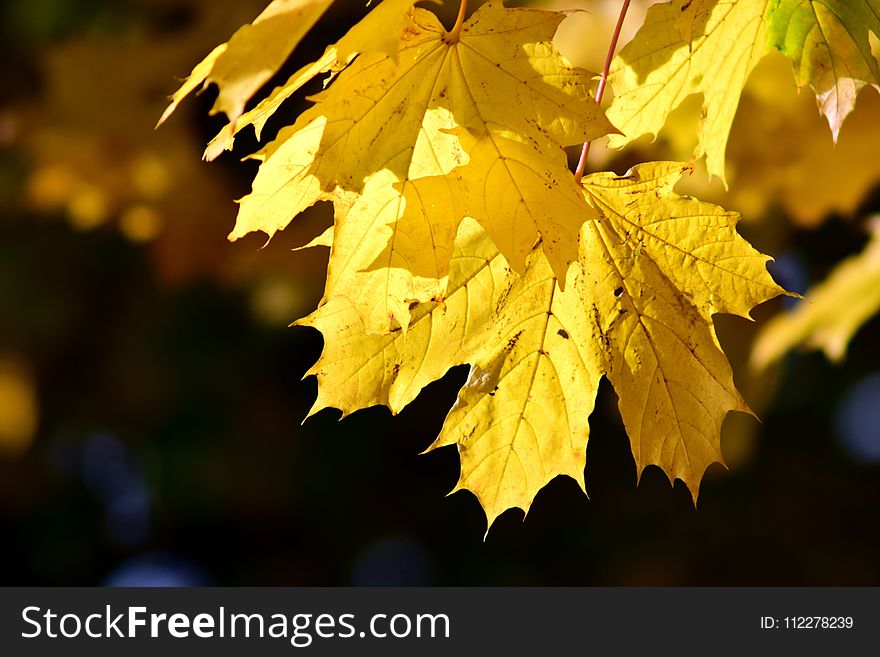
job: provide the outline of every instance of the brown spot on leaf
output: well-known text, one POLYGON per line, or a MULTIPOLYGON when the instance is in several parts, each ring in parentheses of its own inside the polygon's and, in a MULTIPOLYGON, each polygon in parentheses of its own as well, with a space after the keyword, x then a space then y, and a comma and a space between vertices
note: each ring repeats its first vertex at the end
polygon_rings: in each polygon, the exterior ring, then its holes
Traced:
POLYGON ((521 330, 508 340, 506 347, 507 350, 512 350, 516 345, 519 339, 523 332, 522 330, 521 330))

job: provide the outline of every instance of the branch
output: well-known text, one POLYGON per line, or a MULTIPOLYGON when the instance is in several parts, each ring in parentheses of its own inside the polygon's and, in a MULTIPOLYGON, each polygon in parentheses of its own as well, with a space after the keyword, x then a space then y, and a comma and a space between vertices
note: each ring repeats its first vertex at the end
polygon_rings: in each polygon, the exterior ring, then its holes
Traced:
MULTIPOLYGON (((596 102, 601 104, 611 64, 617 45, 621 31, 630 2, 630 0, 624 0, 612 38, 610 43, 597 89, 596 98, 596 102)), ((577 167, 575 171, 575 180, 580 184, 585 168, 591 142, 586 141, 583 146, 577 167)))

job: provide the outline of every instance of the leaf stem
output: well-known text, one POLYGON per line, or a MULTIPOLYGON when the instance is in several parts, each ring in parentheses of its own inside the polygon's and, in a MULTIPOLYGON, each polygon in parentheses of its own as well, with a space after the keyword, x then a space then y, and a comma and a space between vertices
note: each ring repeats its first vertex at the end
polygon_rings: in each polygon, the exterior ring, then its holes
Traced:
MULTIPOLYGON (((604 94, 611 63, 613 59, 623 24, 630 4, 630 0, 624 0, 620 12, 616 26, 610 43, 597 89, 595 101, 600 104, 604 94)), ((575 180, 580 183, 585 170, 591 142, 587 141, 583 145, 580 157, 575 172, 575 180)))
POLYGON ((455 43, 458 41, 464 21, 468 3, 467 0, 460 0, 460 5, 458 15, 455 23, 451 31, 447 32, 444 39, 449 44, 455 43))

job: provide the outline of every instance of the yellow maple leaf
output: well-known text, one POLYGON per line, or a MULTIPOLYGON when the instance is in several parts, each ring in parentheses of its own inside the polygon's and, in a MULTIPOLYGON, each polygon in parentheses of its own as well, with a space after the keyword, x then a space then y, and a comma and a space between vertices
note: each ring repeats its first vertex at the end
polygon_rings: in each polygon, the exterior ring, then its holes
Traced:
MULTIPOLYGON (((523 269, 525 258, 539 238, 546 237, 552 266, 560 277, 575 254, 576 227, 567 237, 543 234, 532 209, 553 204, 553 181, 569 177, 560 149, 614 130, 589 94, 590 74, 568 66, 550 43, 563 14, 526 9, 508 9, 492 1, 476 12, 453 39, 431 12, 416 8, 395 57, 375 53, 360 56, 338 75, 330 87, 313 98, 316 103, 256 156, 263 161, 250 194, 243 199, 232 239, 256 230, 272 235, 313 202, 350 193, 363 193, 378 172, 391 172, 400 190, 422 177, 445 176, 453 170, 473 188, 482 187, 487 169, 509 170, 514 159, 519 178, 529 177, 528 209, 524 214, 520 229, 500 245, 513 266, 523 269), (457 135, 471 134, 479 150, 478 164, 469 169, 469 156, 457 135), (511 144, 517 144, 518 154, 510 157, 511 144)), ((423 245, 403 255, 412 270, 437 271, 441 278, 448 263, 423 245)), ((486 201, 476 217, 499 240, 507 217, 507 208, 486 201)), ((405 289, 396 295, 398 307, 411 290, 405 289)), ((484 191, 497 201, 499 191, 491 186, 484 191)), ((405 326, 407 317, 394 314, 394 320, 405 326)), ((379 234, 360 245, 368 250, 379 234)), ((384 239, 375 251, 378 257, 388 241, 384 239)), ((426 199, 426 206, 439 204, 436 199, 426 199)), ((455 222, 443 234, 454 234, 455 222)), ((504 180, 517 182, 510 172, 504 180)))
POLYGON ((606 374, 619 394, 621 414, 631 439, 639 473, 649 464, 659 465, 673 478, 682 478, 696 497, 700 477, 711 462, 720 461, 720 425, 728 410, 748 410, 733 384, 730 367, 715 337, 711 315, 719 311, 747 315, 751 307, 783 292, 771 279, 765 265, 768 258, 752 249, 735 231, 737 216, 718 207, 674 194, 672 186, 689 165, 653 163, 635 167, 623 177, 605 173, 584 177, 582 195, 595 209, 597 218, 583 225, 579 258, 563 291, 542 250, 534 250, 522 275, 511 270, 479 226, 467 221, 457 237, 446 301, 415 306, 409 330, 369 336, 348 299, 334 298, 302 323, 322 331, 326 349, 311 373, 318 374, 319 396, 314 411, 333 405, 347 413, 367 405, 386 404, 396 412, 414 398, 420 388, 460 363, 472 364, 471 374, 433 447, 457 444, 463 469, 456 489, 469 489, 479 498, 490 523, 508 507, 528 508, 537 491, 555 476, 565 474, 582 484, 590 417, 600 377, 606 374))
POLYGON ((245 104, 272 76, 281 66, 293 50, 331 4, 334 0, 273 0, 253 22, 240 28, 227 43, 219 45, 195 67, 182 86, 172 97, 172 101, 159 120, 160 124, 168 118, 184 98, 199 87, 216 82, 220 92, 211 113, 224 112, 233 125, 243 112, 245 104))
POLYGON ((645 134, 657 134, 663 126, 667 116, 692 94, 703 94, 703 103, 695 158, 706 156, 708 171, 724 180, 724 158, 726 145, 741 91, 752 69, 768 50, 766 27, 763 19, 769 0, 674 0, 648 9, 645 22, 633 40, 614 58, 608 79, 614 92, 614 99, 608 110, 609 119, 623 134, 610 136, 610 147, 619 148, 645 134))
POLYGON ((486 514, 489 526, 506 509, 516 507, 527 511, 538 491, 557 475, 569 475, 584 489, 584 470, 590 418, 602 370, 589 308, 577 292, 578 278, 571 279, 564 293, 542 253, 535 252, 524 275, 509 274, 494 305, 495 311, 483 330, 482 348, 472 353, 470 374, 446 420, 440 435, 430 449, 457 444, 462 472, 454 490, 468 489, 477 497, 486 514))
POLYGON ((751 354, 751 365, 759 371, 774 362, 796 346, 802 344, 809 348, 822 349, 829 359, 837 362, 843 358, 850 340, 863 323, 880 309, 880 220, 875 219, 870 240, 863 252, 840 263, 824 281, 811 289, 793 310, 774 317, 759 333, 751 354))
POLYGON ((605 363, 604 370, 618 394, 621 415, 629 435, 639 473, 649 464, 659 464, 672 479, 682 479, 696 498, 701 475, 712 462, 721 462, 720 439, 721 423, 729 410, 749 411, 734 387, 730 367, 715 336, 712 315, 721 312, 747 316, 752 307, 785 292, 771 278, 765 266, 769 258, 753 249, 734 229, 739 216, 715 206, 675 194, 671 187, 690 166, 673 163, 651 163, 634 167, 623 178, 604 172, 584 179, 586 191, 604 217, 584 228, 582 294, 594 310, 605 363))
POLYGON ((335 297, 297 325, 313 326, 323 333, 326 345, 319 360, 308 373, 318 377, 319 393, 310 415, 328 407, 340 408, 344 413, 382 403, 396 413, 414 399, 423 386, 442 377, 452 366, 492 359, 495 365, 475 366, 441 437, 430 449, 459 441, 463 476, 457 488, 467 487, 477 495, 491 521, 511 505, 525 508, 543 485, 559 474, 568 474, 582 483, 588 418, 601 372, 585 370, 582 363, 597 361, 578 351, 591 349, 589 321, 574 292, 552 294, 557 282, 545 258, 537 251, 524 277, 514 274, 483 229, 470 218, 462 222, 450 268, 448 293, 443 303, 431 302, 414 307, 408 333, 369 334, 348 299, 335 297), (519 450, 531 450, 536 437, 526 435, 526 421, 540 429, 538 453, 531 453, 524 469, 498 472, 499 459, 511 461, 519 450), (514 406, 523 417, 509 426, 494 424, 494 419, 514 406), (553 345, 556 361, 551 364, 542 350, 543 341, 553 345), (564 425, 555 411, 562 403, 571 420, 564 425), (522 390, 538 370, 541 374, 529 391, 522 390), (560 319, 552 318, 546 312, 534 314, 536 308, 552 309, 560 319), (568 443, 554 439, 567 426, 568 443), (491 380, 503 378, 501 391, 493 390, 491 380), (567 373, 563 381, 554 378, 556 371, 567 373), (457 438, 463 434, 475 441, 471 444, 457 438), (563 384, 573 392, 567 397, 563 384), (494 352, 500 338, 500 352, 494 352), (536 472, 536 459, 542 464, 536 472))

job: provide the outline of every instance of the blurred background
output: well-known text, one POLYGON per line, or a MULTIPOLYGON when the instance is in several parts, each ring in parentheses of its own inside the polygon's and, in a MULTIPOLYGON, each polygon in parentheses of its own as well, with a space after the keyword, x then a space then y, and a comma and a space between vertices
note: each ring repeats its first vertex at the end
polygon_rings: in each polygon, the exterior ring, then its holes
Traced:
MULTIPOLYGON (((172 92, 200 58, 263 8, 262 0, 218 4, 209 0, 33 0, 0 4, 0 390, 0 583, 7 585, 509 585, 880 585, 880 320, 874 316, 857 332, 843 361, 833 365, 820 352, 795 352, 759 374, 747 367, 751 345, 764 322, 798 302, 775 300, 755 310, 756 323, 719 316, 719 333, 745 397, 762 420, 731 414, 724 425, 723 446, 730 471, 714 465, 705 476, 697 510, 681 481, 672 487, 661 470, 649 467, 639 483, 610 385, 601 388, 588 448, 587 500, 570 479, 558 478, 539 494, 525 522, 517 510, 502 515, 484 541, 485 517, 470 493, 444 497, 458 478, 458 457, 453 449, 418 455, 434 439, 467 371, 460 367, 432 386, 396 419, 384 408, 361 411, 341 422, 328 410, 300 425, 317 392, 314 380, 300 378, 321 352, 322 338, 312 329, 286 327, 317 305, 327 258, 323 249, 290 253, 332 221, 328 207, 315 207, 265 247, 257 235, 229 244, 236 199, 247 193, 256 164, 238 161, 257 147, 250 133, 210 166, 200 160, 203 147, 224 122, 207 116, 216 90, 187 101, 161 130, 152 129, 172 92)), ((809 92, 798 95, 787 60, 770 56, 754 74, 742 100, 728 149, 729 192, 697 172, 683 190, 742 212, 741 232, 761 250, 777 257, 772 272, 787 289, 803 293, 868 242, 868 220, 880 207, 880 95, 866 89, 836 148, 809 92)), ((571 1, 542 4, 589 9, 563 24, 558 45, 576 63, 599 70, 618 9, 617 1, 571 1)), ((590 168, 618 170, 648 159, 690 157, 699 101, 673 115, 657 142, 642 141, 620 154, 593 147, 590 168)), ((338 2, 273 82, 282 81, 365 13, 361 2, 338 2)), ((266 131, 269 136, 304 107, 302 96, 286 105, 266 131)), ((635 2, 624 39, 631 36, 649 2, 635 2)), ((448 22, 457 7, 439 10, 448 22)))

